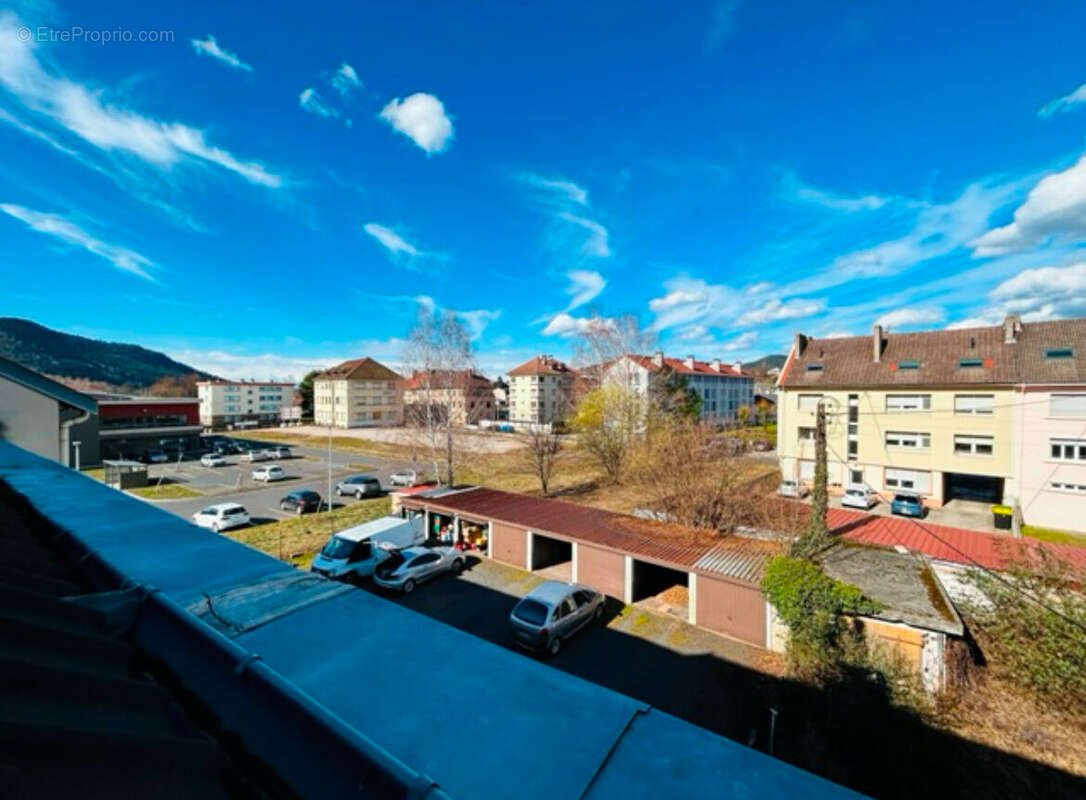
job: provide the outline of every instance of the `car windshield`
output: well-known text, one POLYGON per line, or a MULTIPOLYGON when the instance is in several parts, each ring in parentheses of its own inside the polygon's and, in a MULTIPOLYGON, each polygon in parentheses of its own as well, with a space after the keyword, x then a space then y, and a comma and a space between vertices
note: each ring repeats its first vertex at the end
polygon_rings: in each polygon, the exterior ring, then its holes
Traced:
POLYGON ((355 545, 354 542, 333 536, 320 552, 329 559, 340 559, 348 557, 355 545))
POLYGON ((900 495, 900 494, 895 497, 896 502, 907 503, 912 504, 917 502, 917 499, 911 496, 907 495, 900 495))
POLYGON ((521 601, 515 608, 513 612, 514 616, 530 624, 538 626, 544 624, 547 618, 548 612, 548 607, 539 601, 528 598, 521 601))
POLYGON ((223 513, 227 515, 233 515, 245 513, 245 509, 241 506, 232 506, 225 509, 223 513))

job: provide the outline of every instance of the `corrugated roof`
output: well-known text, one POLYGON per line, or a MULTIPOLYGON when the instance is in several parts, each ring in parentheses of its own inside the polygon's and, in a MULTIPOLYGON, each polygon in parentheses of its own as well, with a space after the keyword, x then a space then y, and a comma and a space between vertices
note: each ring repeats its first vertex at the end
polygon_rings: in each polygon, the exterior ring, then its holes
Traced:
POLYGON ((730 547, 715 547, 700 558, 694 565, 695 569, 704 572, 717 574, 753 583, 760 583, 766 565, 771 558, 780 552, 780 548, 772 543, 762 541, 737 539, 732 541, 730 547))
POLYGON ((0 375, 12 381, 74 408, 93 414, 97 413, 98 405, 94 398, 70 388, 16 362, 0 356, 0 375))

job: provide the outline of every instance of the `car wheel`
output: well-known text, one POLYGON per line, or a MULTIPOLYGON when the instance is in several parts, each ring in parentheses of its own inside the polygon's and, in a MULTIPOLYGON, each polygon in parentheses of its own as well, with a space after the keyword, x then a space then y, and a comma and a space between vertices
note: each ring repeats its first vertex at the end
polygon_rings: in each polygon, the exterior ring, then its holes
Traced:
POLYGON ((344 493, 343 492, 342 490, 337 487, 336 492, 337 497, 342 497, 344 493))
POLYGON ((593 614, 593 618, 596 622, 602 619, 604 613, 604 609, 602 603, 598 606, 597 606, 593 614))
POLYGON ((296 510, 296 515, 301 516, 304 510, 302 506, 298 506, 296 510))
POLYGON ((364 496, 363 492, 360 490, 355 492, 356 501, 357 500, 362 500, 364 496))
POLYGON ((214 523, 210 526, 212 530, 217 533, 220 532, 220 527, 219 523, 214 523))
POLYGON ((556 636, 548 645, 547 651, 550 656, 556 656, 560 651, 562 646, 560 637, 556 636))
POLYGON ((457 559, 453 562, 452 569, 453 573, 457 575, 461 574, 465 568, 465 564, 463 559, 457 559))
POLYGON ((403 593, 407 594, 412 592, 415 587, 415 582, 413 579, 409 579, 403 584, 402 589, 403 593))

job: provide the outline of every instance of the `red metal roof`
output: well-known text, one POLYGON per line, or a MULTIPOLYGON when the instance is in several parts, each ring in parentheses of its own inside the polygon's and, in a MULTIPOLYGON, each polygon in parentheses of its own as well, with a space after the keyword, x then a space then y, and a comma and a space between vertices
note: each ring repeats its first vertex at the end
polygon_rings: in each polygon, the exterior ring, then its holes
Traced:
MULTIPOLYGON (((692 360, 692 366, 688 366, 685 360, 668 357, 662 357, 663 365, 677 373, 689 375, 693 374, 732 377, 741 377, 745 375, 741 370, 737 370, 734 365, 719 362, 719 370, 713 368, 710 362, 692 360)), ((649 371, 654 371, 662 368, 652 356, 633 354, 627 354, 627 357, 649 371)))
POLYGON ((854 542, 883 547, 903 546, 913 551, 923 553, 935 559, 999 570, 1005 569, 1017 562, 1032 560, 1042 549, 1068 563, 1077 570, 1086 570, 1086 547, 1045 543, 1030 539, 1015 538, 1004 534, 992 534, 966 529, 932 524, 926 521, 902 517, 876 515, 842 509, 828 509, 828 523, 831 530, 854 542))

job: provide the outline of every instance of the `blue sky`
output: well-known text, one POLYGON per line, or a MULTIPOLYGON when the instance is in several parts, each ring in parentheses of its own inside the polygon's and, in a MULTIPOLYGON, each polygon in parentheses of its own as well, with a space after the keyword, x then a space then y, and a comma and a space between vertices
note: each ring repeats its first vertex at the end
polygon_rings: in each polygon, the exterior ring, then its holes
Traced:
POLYGON ((482 369, 496 375, 540 351, 569 356, 575 333, 594 315, 636 314, 669 354, 746 360, 786 349, 795 329, 817 336, 866 333, 877 319, 897 330, 991 323, 1013 310, 1031 319, 1086 315, 1086 63, 1081 42, 1086 10, 1081 3, 886 3, 442 3, 183 4, 36 2, 0 9, 0 315, 23 316, 65 331, 144 344, 221 375, 299 377, 309 368, 368 353, 395 365, 420 302, 458 311, 473 333, 482 369), (131 33, 168 31, 173 41, 89 41, 131 33))

